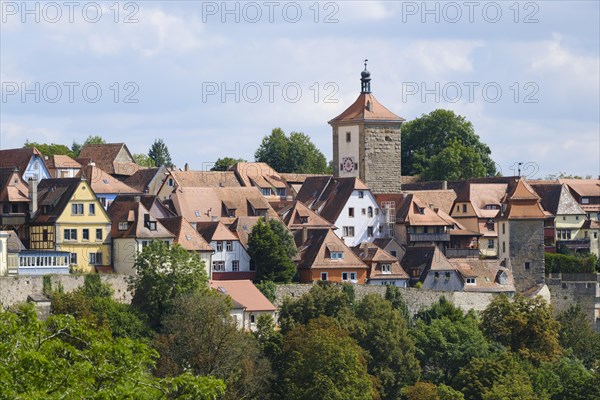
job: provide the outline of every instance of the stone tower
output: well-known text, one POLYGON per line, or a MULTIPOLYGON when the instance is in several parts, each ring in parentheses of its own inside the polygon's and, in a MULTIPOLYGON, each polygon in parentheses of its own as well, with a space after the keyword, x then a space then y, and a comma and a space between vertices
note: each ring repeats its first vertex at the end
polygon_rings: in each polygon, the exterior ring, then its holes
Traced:
POLYGON ((499 244, 499 258, 505 261, 507 267, 511 268, 517 292, 522 293, 541 288, 545 283, 544 232, 544 220, 547 216, 544 212, 540 202, 540 198, 531 187, 521 178, 514 178, 518 180, 503 202, 501 218, 499 220, 498 232, 499 244))
POLYGON ((377 101, 371 92, 370 83, 370 73, 367 69, 365 59, 365 69, 361 73, 361 91, 356 101, 341 114, 329 122, 333 130, 333 160, 335 177, 358 177, 369 186, 373 193, 401 193, 401 124, 406 120, 394 114, 377 101))

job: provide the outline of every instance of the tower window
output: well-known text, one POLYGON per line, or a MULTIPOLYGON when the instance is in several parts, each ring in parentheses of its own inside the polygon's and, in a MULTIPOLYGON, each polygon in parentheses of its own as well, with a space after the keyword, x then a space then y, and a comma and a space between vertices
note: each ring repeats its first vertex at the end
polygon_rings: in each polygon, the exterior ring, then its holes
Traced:
POLYGON ((351 142, 351 132, 346 132, 346 142, 351 142))

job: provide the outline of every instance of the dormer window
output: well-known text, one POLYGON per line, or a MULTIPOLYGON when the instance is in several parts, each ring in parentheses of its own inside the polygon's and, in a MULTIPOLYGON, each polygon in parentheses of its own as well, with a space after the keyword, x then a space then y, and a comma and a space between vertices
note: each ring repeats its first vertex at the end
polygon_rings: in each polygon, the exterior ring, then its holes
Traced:
POLYGON ((303 225, 304 224, 308 223, 308 217, 304 216, 300 217, 300 221, 303 225))
POLYGON ((475 285, 476 283, 476 278, 472 277, 468 278, 466 278, 466 284, 469 285, 475 285))
POLYGON ((127 230, 128 228, 128 222, 124 221, 125 222, 119 222, 118 226, 118 230, 121 231, 127 230))
POLYGON ((391 265, 389 264, 382 264, 381 267, 382 273, 386 274, 390 274, 391 272, 391 265))
POLYGON ((584 204, 589 204, 589 198, 587 197, 582 197, 581 199, 581 203, 584 204))
POLYGON ((425 209, 424 207, 418 207, 418 213, 422 215, 424 215, 425 209))
POLYGON ((195 210, 194 213, 195 217, 200 217, 200 212, 199 210, 195 210))
POLYGON ((343 259, 343 252, 340 251, 330 252, 330 258, 333 259, 339 260, 343 259))
POLYGON ((364 191, 360 190, 362 191, 358 191, 358 197, 362 199, 363 197, 364 199, 364 191))
POLYGON ((270 196, 272 195, 272 191, 271 188, 261 188, 261 192, 263 196, 270 196))

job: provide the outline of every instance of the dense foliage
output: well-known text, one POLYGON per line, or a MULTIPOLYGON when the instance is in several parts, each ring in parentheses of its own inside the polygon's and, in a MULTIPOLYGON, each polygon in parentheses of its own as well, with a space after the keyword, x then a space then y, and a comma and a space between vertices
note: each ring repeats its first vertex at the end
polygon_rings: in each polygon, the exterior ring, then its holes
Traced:
POLYGON ((449 110, 438 109, 404 124, 402 128, 402 175, 421 175, 424 180, 454 180, 495 175, 497 171, 494 163, 490 156, 491 152, 488 146, 481 142, 479 137, 475 132, 472 124, 463 117, 449 110))
MULTIPOLYGON (((593 331, 587 316, 576 306, 554 317, 551 307, 540 298, 496 296, 482 313, 465 312, 443 298, 411 317, 400 290, 388 287, 384 297, 374 294, 359 296, 352 285, 316 284, 303 296, 282 301, 278 328, 269 314, 260 315, 256 322, 257 332, 242 331, 230 313, 233 302, 224 294, 209 289, 202 265, 180 248, 156 242, 145 248, 135 260, 138 274, 133 283, 135 304, 119 304, 112 299, 112 289, 96 275, 87 276, 82 287, 68 294, 45 285, 52 302, 52 316, 41 322, 30 305, 0 312, 0 399, 222 399, 276 400, 281 399, 500 400, 600 400, 600 334, 593 331)), ((272 296, 275 284, 266 280, 260 287, 272 296)))
POLYGON ((265 223, 261 218, 254 226, 250 235, 248 243, 248 251, 253 262, 256 268, 256 282, 270 281, 274 282, 287 283, 291 282, 296 273, 296 268, 293 258, 296 255, 297 251, 294 241, 290 233, 284 225, 277 220, 270 220, 265 223))
POLYGON ((288 137, 281 128, 274 128, 271 134, 264 137, 259 147, 255 153, 255 160, 259 162, 265 162, 276 171, 282 173, 303 173, 326 174, 331 172, 325 157, 310 139, 311 138, 303 133, 293 132, 288 137))
POLYGON ((209 170, 214 171, 226 171, 239 162, 246 162, 246 160, 245 159, 228 157, 222 157, 224 158, 220 158, 215 161, 214 166, 209 170))
POLYGON ((576 255, 572 255, 556 253, 545 253, 545 270, 546 274, 553 273, 594 273, 599 267, 598 259, 594 254, 576 255))
POLYGON ((173 165, 171 159, 170 153, 167 146, 162 139, 155 139, 148 152, 148 157, 151 159, 155 166, 159 167, 163 165, 167 167, 172 167, 173 165))

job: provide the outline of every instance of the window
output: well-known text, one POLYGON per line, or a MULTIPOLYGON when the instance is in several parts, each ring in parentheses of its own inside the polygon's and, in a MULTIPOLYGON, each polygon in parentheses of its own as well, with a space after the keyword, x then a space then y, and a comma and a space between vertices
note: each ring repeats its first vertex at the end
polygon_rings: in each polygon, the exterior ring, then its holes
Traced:
POLYGON ((223 250, 223 242, 219 241, 217 241, 216 244, 216 251, 218 252, 222 252, 223 250))
POLYGON ((262 195, 266 196, 270 196, 272 193, 271 188, 261 188, 261 191, 262 195))
POLYGON ((173 178, 169 178, 168 181, 168 186, 174 187, 172 186, 174 186, 174 182, 173 178))
POLYGON ((382 264, 381 268, 382 272, 387 274, 391 273, 391 268, 390 264, 382 264))
POLYGON ((369 237, 373 237, 374 235, 374 231, 373 226, 369 226, 368 228, 367 226, 367 236, 369 237))
POLYGON ((127 230, 128 228, 128 222, 119 222, 118 226, 118 230, 121 231, 127 230))
POLYGON ((103 231, 100 227, 99 229, 96 229, 96 240, 103 240, 103 231))
POLYGON ((254 261, 251 259, 249 263, 249 270, 251 271, 255 271, 256 269, 254 261))
POLYGON ((284 188, 277 188, 276 190, 276 194, 281 197, 285 197, 286 195, 286 189, 284 188))
POLYGON ((506 251, 505 247, 505 243, 503 240, 502 245, 502 252, 505 253, 506 251))
POLYGON ((102 253, 98 252, 99 253, 89 253, 89 263, 95 265, 101 265, 102 263, 102 253))
POLYGON ((343 259, 343 252, 331 252, 330 254, 330 258, 333 259, 343 259))
POLYGON ((195 217, 200 217, 200 212, 199 210, 196 210, 194 211, 195 217))
POLYGON ((581 203, 584 204, 589 204, 589 198, 587 197, 582 197, 581 199, 581 203))
POLYGON ((343 228, 343 236, 346 237, 354 237, 354 227, 352 226, 346 226, 344 227, 343 228))
POLYGON ((236 211, 236 209, 227 209, 227 216, 231 218, 235 217, 236 211))
POLYGON ((85 228, 83 229, 82 230, 82 240, 89 241, 89 229, 85 228))
POLYGON ((505 224, 503 221, 502 226, 502 234, 505 234, 505 224))
POLYGON ((344 281, 348 281, 349 273, 347 272, 342 272, 342 280, 344 281))
POLYGON ((75 229, 64 229, 64 240, 77 240, 77 230, 75 229))
POLYGON ((232 271, 236 272, 239 271, 239 260, 233 260, 232 263, 232 271))
POLYGON ((468 205, 464 204, 462 206, 462 212, 465 213, 467 212, 467 206, 468 205))
POLYGON ((229 252, 233 251, 233 246, 232 241, 227 241, 226 244, 226 251, 229 252))
POLYGON ((213 271, 220 272, 224 272, 225 270, 225 261, 212 261, 213 271))
POLYGON ((390 253, 392 256, 397 257, 397 252, 395 250, 391 250, 390 253))
POLYGON ((254 314, 250 314, 250 322, 251 324, 255 324, 255 316, 254 314))
POLYGON ((83 208, 83 204, 79 203, 75 203, 71 205, 72 211, 72 215, 83 215, 84 213, 83 208))
POLYGON ((596 232, 594 232, 594 238, 596 239, 598 237, 598 233, 596 232))
POLYGON ((150 241, 148 240, 143 240, 142 243, 142 248, 144 248, 148 246, 149 244, 150 246, 150 241))
POLYGON ((91 203, 90 205, 89 203, 89 209, 88 207, 89 213, 89 215, 95 215, 95 204, 91 203))
POLYGON ((368 207, 367 212, 368 215, 366 215, 370 218, 373 217, 373 209, 372 207, 368 207))
POLYGON ((46 228, 44 228, 42 234, 42 239, 45 243, 46 242, 48 241, 48 229, 46 228))
POLYGON ((488 241, 487 248, 489 249, 493 249, 494 247, 494 240, 490 239, 488 239, 488 241))
POLYGON ((366 215, 366 210, 367 209, 363 208, 361 210, 361 215, 366 215))
POLYGON ((449 280, 451 276, 450 272, 446 271, 448 272, 445 272, 445 279, 448 280, 449 280))
POLYGON ((439 277, 439 272, 437 271, 435 271, 434 275, 435 279, 438 279, 439 277))
POLYGON ((364 198, 364 191, 358 191, 358 196, 360 199, 364 198))
POLYGON ((77 264, 77 253, 70 253, 70 264, 77 264))
POLYGON ((466 278, 466 284, 470 285, 474 285, 476 282, 476 278, 470 277, 472 278, 466 278))
POLYGON ((423 207, 418 207, 418 213, 422 215, 424 215, 425 208, 423 207))
POLYGON ((328 279, 328 273, 326 272, 322 272, 320 275, 321 280, 323 281, 327 281, 328 279))
POLYGON ((530 268, 530 262, 525 262, 524 266, 526 270, 529 270, 530 268))
POLYGON ((351 142, 351 132, 346 132, 346 142, 351 142))
POLYGON ((17 209, 19 208, 17 203, 13 203, 11 206, 11 212, 14 213, 18 213, 19 210, 17 209))
POLYGON ((460 206, 458 205, 456 205, 456 211, 457 213, 460 209, 460 206))
POLYGON ((308 223, 308 217, 304 216, 301 216, 300 218, 300 222, 303 224, 308 223))
POLYGON ((352 218, 354 217, 354 209, 355 208, 351 207, 349 208, 348 209, 348 216, 352 218))
POLYGON ((575 218, 577 220, 579 220, 579 216, 577 214, 575 218))

